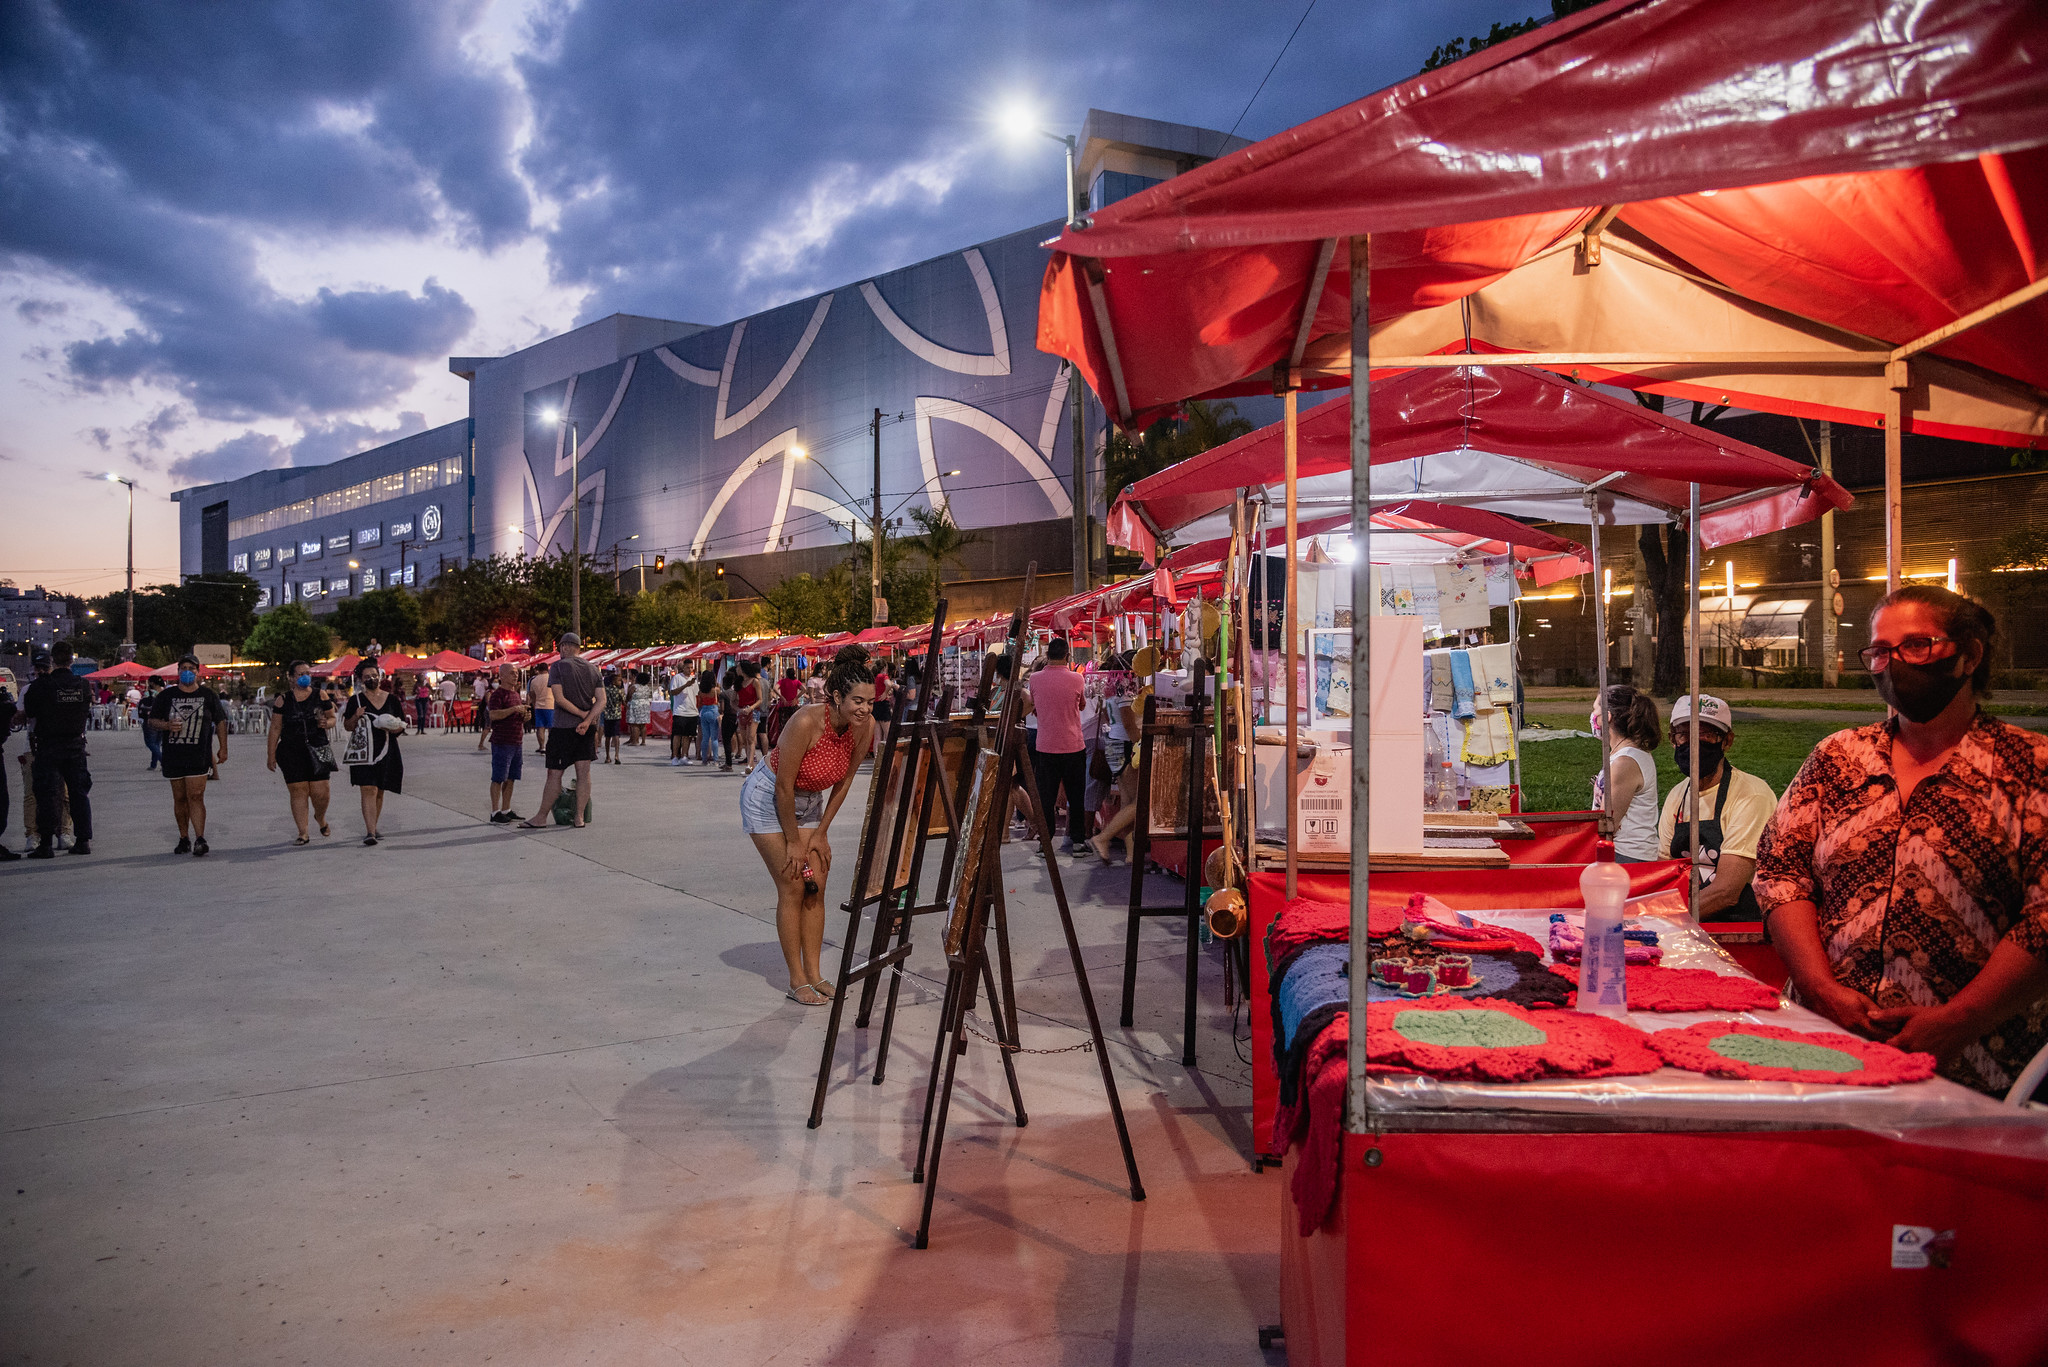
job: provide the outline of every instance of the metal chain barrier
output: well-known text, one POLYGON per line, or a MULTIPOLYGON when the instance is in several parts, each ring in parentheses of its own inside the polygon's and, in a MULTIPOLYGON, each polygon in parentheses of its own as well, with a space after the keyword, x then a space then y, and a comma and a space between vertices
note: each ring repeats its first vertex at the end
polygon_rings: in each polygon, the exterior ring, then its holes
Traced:
POLYGON ((1032 1049, 1017 1045, 1004 1043, 981 1029, 969 1015, 964 1022, 967 1031, 982 1040, 1004 1051, 1015 1053, 1038 1055, 1052 1055, 1078 1051, 1093 1052, 1093 1040, 1084 1040, 1076 1045, 1046 1049, 1032 1049))

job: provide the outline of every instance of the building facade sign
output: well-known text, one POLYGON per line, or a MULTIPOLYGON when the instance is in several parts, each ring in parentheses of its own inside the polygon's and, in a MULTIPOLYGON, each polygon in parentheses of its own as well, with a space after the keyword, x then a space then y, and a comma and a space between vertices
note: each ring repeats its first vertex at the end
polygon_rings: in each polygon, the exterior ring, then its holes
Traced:
POLYGON ((422 512, 419 520, 422 538, 429 542, 441 540, 443 532, 443 509, 441 505, 428 505, 422 512))
POLYGON ((327 584, 327 591, 329 595, 348 595, 352 586, 352 580, 349 576, 330 579, 327 584))
POLYGON ((388 530, 390 537, 395 541, 411 538, 414 534, 414 523, 410 520, 390 522, 388 530))
POLYGON ((373 525, 366 527, 359 528, 356 533, 356 546, 361 547, 367 547, 378 546, 382 544, 382 525, 373 525))
POLYGON ((272 549, 268 547, 261 547, 251 552, 253 567, 257 570, 264 570, 270 568, 272 557, 272 549))
POLYGON ((276 560, 279 565, 294 563, 297 557, 298 549, 297 544, 289 544, 276 548, 276 560))
POLYGON ((379 587, 379 573, 375 568, 362 570, 362 587, 365 592, 374 591, 379 587))
POLYGON ((324 589, 323 581, 316 579, 311 579, 304 582, 301 587, 301 597, 307 601, 322 596, 324 589))
POLYGON ((290 604, 294 602, 295 592, 295 585, 289 581, 284 581, 281 587, 281 603, 290 604))
POLYGON ((299 547, 299 554, 302 559, 309 560, 320 558, 323 553, 323 542, 317 538, 309 538, 300 540, 299 547))
POLYGON ((328 535, 326 542, 326 548, 331 551, 345 552, 351 548, 351 536, 346 532, 328 535))
POLYGON ((260 588, 255 607, 259 609, 268 609, 272 603, 272 591, 269 587, 260 588))
POLYGON ((250 556, 248 552, 237 553, 231 557, 231 572, 244 574, 248 573, 250 566, 250 556))

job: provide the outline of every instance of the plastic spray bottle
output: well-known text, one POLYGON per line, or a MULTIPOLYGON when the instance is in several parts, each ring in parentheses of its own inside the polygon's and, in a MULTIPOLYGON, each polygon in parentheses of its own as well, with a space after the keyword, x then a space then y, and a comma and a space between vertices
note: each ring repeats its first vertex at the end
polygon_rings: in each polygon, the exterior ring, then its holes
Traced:
POLYGON ((1585 909, 1585 932, 1576 1009, 1620 1019, 1627 1015, 1625 966, 1624 907, 1630 888, 1629 875, 1615 860, 1612 842, 1601 841, 1595 861, 1582 871, 1580 886, 1585 909))

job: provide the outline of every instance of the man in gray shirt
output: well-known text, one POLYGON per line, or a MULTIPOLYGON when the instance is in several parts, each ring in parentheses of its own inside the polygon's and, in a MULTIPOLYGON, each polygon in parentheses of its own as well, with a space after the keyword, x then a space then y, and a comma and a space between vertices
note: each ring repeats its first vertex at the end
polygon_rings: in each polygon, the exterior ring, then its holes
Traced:
POLYGON ((547 777, 541 800, 533 819, 520 824, 525 829, 540 829, 546 825, 563 784, 563 772, 574 765, 577 797, 574 827, 583 827, 590 803, 591 764, 596 758, 598 734, 606 698, 599 670, 579 657, 580 639, 575 633, 564 633, 557 641, 560 658, 548 667, 547 678, 555 718, 547 737, 546 761, 547 777))

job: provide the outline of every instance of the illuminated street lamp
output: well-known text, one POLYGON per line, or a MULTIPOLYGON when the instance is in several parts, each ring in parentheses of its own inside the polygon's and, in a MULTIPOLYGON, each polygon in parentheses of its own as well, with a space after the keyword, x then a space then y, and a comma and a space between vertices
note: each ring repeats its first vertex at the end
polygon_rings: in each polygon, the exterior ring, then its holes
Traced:
MULTIPOLYGON (((1085 428, 1085 391, 1078 367, 1071 367, 1070 396, 1073 406, 1073 589, 1081 593, 1092 586, 1092 541, 1089 524, 1090 506, 1085 428)), ((1015 141, 1026 142, 1034 132, 1060 143, 1065 147, 1066 197, 1064 216, 1068 229, 1077 231, 1089 227, 1089 220, 1080 210, 1077 180, 1077 136, 1062 135, 1040 126, 1035 108, 1018 101, 1002 111, 998 120, 1005 133, 1015 141)))
POLYGON ((113 482, 126 486, 128 499, 127 558, 126 575, 126 596, 127 600, 125 634, 119 650, 120 658, 124 661, 132 660, 136 652, 134 637, 133 504, 136 482, 108 471, 101 478, 108 482, 113 482))

